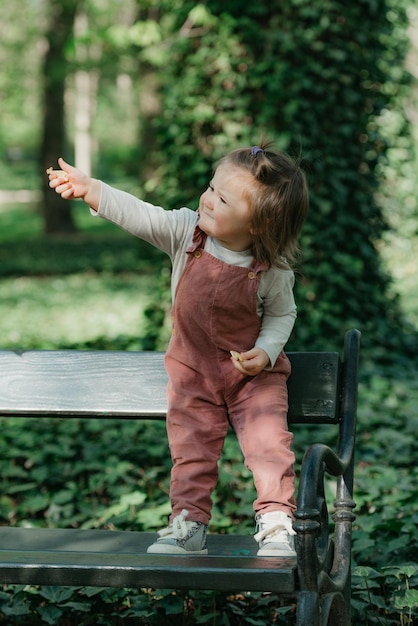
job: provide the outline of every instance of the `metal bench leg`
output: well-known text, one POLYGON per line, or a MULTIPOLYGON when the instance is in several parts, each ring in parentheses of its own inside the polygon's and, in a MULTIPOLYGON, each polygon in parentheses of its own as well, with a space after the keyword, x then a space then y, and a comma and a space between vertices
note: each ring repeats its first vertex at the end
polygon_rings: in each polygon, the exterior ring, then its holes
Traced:
POLYGON ((320 626, 319 601, 319 597, 317 592, 309 592, 305 591, 300 593, 298 597, 296 619, 296 626, 320 626))

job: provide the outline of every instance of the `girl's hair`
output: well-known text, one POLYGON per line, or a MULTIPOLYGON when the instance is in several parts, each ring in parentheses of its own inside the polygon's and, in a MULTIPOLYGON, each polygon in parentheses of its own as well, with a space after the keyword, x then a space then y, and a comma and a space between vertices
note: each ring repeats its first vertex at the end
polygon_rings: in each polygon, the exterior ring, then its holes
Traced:
POLYGON ((246 169, 254 178, 254 185, 249 185, 246 189, 249 201, 253 209, 252 225, 253 239, 253 255, 260 262, 288 269, 295 261, 298 251, 298 238, 307 214, 309 203, 308 189, 305 175, 299 163, 283 152, 269 149, 271 142, 263 142, 258 146, 235 150, 221 159, 218 165, 230 165, 246 169))

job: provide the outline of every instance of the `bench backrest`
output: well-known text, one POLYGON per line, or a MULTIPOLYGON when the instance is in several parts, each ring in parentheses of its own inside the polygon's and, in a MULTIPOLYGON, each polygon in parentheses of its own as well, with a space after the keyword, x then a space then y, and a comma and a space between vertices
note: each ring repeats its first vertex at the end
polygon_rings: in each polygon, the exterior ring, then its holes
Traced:
MULTIPOLYGON (((38 416, 61 417, 70 416, 148 419, 164 419, 166 412, 166 391, 167 377, 164 367, 164 353, 152 352, 86 351, 76 350, 34 350, 24 351, 2 350, 0 354, 0 416, 17 416, 34 417, 38 416)), ((347 356, 342 360, 337 352, 288 353, 292 366, 292 373, 289 379, 289 423, 338 423, 340 419, 342 369, 347 356)))

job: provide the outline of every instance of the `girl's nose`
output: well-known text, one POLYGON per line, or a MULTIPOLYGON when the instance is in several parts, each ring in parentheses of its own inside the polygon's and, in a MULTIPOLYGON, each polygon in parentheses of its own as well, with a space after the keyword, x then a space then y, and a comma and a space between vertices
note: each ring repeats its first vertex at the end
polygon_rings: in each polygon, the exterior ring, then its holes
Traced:
POLYGON ((200 207, 204 207, 202 206, 208 207, 209 205, 209 199, 207 191, 204 191, 200 197, 199 204, 200 207))
POLYGON ((213 204, 211 196, 207 189, 202 195, 201 198, 201 203, 205 205, 205 207, 206 207, 211 210, 213 209, 213 204))

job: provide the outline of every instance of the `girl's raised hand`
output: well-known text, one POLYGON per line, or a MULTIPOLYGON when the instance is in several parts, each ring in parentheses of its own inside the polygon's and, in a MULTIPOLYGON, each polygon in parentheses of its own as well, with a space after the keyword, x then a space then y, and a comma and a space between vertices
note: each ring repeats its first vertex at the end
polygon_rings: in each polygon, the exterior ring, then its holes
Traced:
POLYGON ((84 199, 88 193, 90 186, 91 179, 80 170, 68 164, 62 158, 58 158, 58 163, 61 169, 56 171, 52 167, 47 169, 47 173, 49 177, 49 186, 57 192, 63 198, 68 200, 77 198, 84 199))

